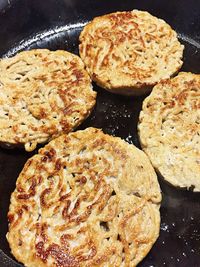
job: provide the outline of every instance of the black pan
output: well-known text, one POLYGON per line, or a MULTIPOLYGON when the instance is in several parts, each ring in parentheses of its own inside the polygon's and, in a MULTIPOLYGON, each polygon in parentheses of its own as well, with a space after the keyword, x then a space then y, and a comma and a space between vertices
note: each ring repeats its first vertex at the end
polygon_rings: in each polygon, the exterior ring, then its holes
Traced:
MULTIPOLYGON (((34 48, 64 49, 78 54, 78 37, 83 25, 95 16, 115 11, 130 10, 135 8, 148 11, 154 15, 164 19, 178 32, 181 43, 185 45, 183 70, 200 73, 200 0, 195 0, 114 0, 14 0, 0 0, 0 57, 11 56, 19 51, 34 48)), ((150 253, 138 266, 142 267, 200 267, 200 194, 176 189, 166 183, 159 177, 163 198, 161 209, 161 227, 160 236, 150 253)), ((124 138, 128 142, 140 147, 138 140, 137 129, 138 116, 144 97, 124 97, 110 94, 94 85, 94 89, 98 92, 97 103, 93 113, 79 128, 83 129, 89 126, 101 128, 107 133, 124 138)), ((27 159, 36 152, 26 153, 22 150, 6 150, 0 148, 0 267, 13 267, 22 266, 14 260, 11 254, 5 237, 7 230, 7 214, 11 192, 14 190, 17 177, 27 159)))

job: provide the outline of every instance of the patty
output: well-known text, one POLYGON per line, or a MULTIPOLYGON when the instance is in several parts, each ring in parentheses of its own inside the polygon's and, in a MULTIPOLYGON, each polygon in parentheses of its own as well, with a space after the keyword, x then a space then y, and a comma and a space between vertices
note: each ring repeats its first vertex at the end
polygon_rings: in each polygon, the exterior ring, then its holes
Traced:
POLYGON ((158 237, 160 225, 160 215, 159 210, 161 199, 160 189, 154 169, 144 152, 120 139, 104 134, 101 130, 93 128, 88 129, 63 135, 53 140, 43 148, 39 150, 39 153, 28 160, 18 178, 16 184, 16 188, 12 195, 8 214, 9 226, 7 237, 12 253, 17 260, 28 266, 55 266, 64 267, 74 266, 78 267, 111 266, 120 266, 133 267, 145 257, 158 237))
POLYGON ((189 189, 190 188, 196 191, 200 191, 200 75, 182 72, 177 77, 168 80, 155 86, 150 96, 145 99, 142 110, 140 114, 139 123, 138 127, 140 140, 143 149, 149 157, 153 165, 159 173, 163 176, 165 180, 175 186, 189 189))
POLYGON ((176 32, 164 21, 146 12, 137 10, 123 12, 117 12, 94 18, 91 22, 86 25, 80 35, 80 43, 79 47, 80 55, 85 64, 92 79, 101 87, 106 89, 110 92, 127 95, 141 95, 150 91, 155 84, 165 79, 169 78, 181 68, 183 51, 184 46, 179 43, 176 32))
POLYGON ((37 49, 39 50, 26 51, 22 52, 11 58, 1 59, 0 64, 0 143, 7 147, 20 146, 24 146, 26 151, 31 151, 35 149, 38 143, 42 143, 46 142, 62 133, 67 133, 77 127, 90 113, 95 104, 96 94, 92 89, 91 80, 85 69, 82 61, 79 57, 68 52, 59 50, 54 52, 46 49, 37 49))

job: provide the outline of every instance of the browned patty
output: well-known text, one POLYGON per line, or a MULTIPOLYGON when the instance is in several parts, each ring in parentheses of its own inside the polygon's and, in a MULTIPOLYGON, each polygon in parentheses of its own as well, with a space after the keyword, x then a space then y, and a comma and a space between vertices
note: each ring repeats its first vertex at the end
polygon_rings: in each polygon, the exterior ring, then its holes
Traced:
POLYGON ((142 147, 149 157, 153 165, 166 181, 170 182, 172 185, 188 189, 192 187, 194 191, 200 191, 200 75, 183 72, 176 77, 155 86, 150 96, 145 99, 141 113, 138 126, 140 139, 142 147))
POLYGON ((178 71, 182 65, 183 46, 178 41, 176 32, 164 21, 154 16, 147 12, 136 10, 124 12, 117 12, 94 18, 91 22, 86 25, 80 35, 80 45, 79 47, 80 55, 85 64, 90 75, 97 84, 111 92, 128 95, 141 95, 151 90, 152 86, 161 81, 168 78, 178 71))
POLYGON ((0 62, 0 143, 9 146, 23 145, 28 152, 34 150, 38 143, 43 143, 65 132, 66 133, 71 131, 79 125, 90 113, 95 103, 96 94, 92 89, 91 80, 84 68, 84 64, 79 57, 68 52, 64 51, 51 51, 44 49, 28 51, 22 52, 11 58, 2 59, 0 62))
POLYGON ((39 151, 39 153, 28 160, 17 180, 15 191, 12 193, 8 216, 9 222, 9 230, 7 234, 7 238, 13 255, 26 266, 36 267, 49 266, 70 267, 119 266, 133 267, 145 257, 158 237, 160 225, 160 215, 159 210, 161 198, 160 190, 156 175, 154 170, 145 154, 134 146, 127 143, 119 138, 110 136, 95 128, 88 129, 64 135, 55 139, 39 151))

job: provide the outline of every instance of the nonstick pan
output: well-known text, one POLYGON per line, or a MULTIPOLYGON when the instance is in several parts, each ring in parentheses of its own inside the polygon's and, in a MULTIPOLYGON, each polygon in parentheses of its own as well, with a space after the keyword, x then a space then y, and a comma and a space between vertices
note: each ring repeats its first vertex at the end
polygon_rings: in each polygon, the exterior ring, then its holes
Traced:
MULTIPOLYGON (((119 0, 42 0, 11 0, 6 1, 0 0, 0 57, 15 55, 18 51, 36 48, 63 49, 78 54, 78 36, 83 26, 95 16, 116 11, 139 9, 148 11, 154 15, 167 21, 178 33, 180 41, 185 45, 184 56, 184 64, 181 70, 200 73, 200 1, 190 0, 119 0)), ((195 193, 174 188, 165 182, 159 177, 163 198, 161 208, 161 229, 159 238, 148 255, 138 266, 143 267, 160 267, 164 266, 171 267, 200 267, 200 193, 195 193)), ((137 132, 138 117, 144 97, 124 97, 111 94, 101 89, 94 84, 94 88, 98 93, 96 106, 92 114, 79 128, 83 129, 89 126, 102 128, 106 133, 121 137, 128 142, 140 147, 137 132)), ((23 266, 16 262, 10 253, 9 247, 5 237, 7 230, 7 214, 11 193, 14 189, 16 180, 26 160, 36 152, 26 153, 22 150, 7 150, 0 147, 0 263, 0 267, 12 267, 23 266)))

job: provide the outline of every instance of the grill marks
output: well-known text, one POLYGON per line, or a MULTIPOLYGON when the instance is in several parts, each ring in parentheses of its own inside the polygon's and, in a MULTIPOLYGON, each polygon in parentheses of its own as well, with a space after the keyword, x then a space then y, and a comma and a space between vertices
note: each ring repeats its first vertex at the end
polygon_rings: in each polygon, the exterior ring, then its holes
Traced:
POLYGON ((0 141, 16 145, 24 145, 27 151, 35 150, 37 143, 43 143, 53 136, 56 136, 64 132, 69 132, 81 123, 84 118, 88 116, 95 103, 96 93, 92 91, 91 82, 80 58, 72 54, 65 51, 58 51, 52 52, 45 49, 39 49, 37 50, 27 51, 19 53, 15 57, 1 60, 0 65, 1 69, 0 78, 1 85, 0 90, 1 97, 0 108, 0 141))
POLYGON ((127 144, 118 138, 111 137, 93 128, 63 136, 52 141, 27 162, 17 181, 17 187, 12 196, 8 217, 10 223, 7 237, 13 253, 18 260, 26 264, 39 260, 49 266, 53 264, 60 267, 73 266, 101 266, 108 263, 115 267, 124 264, 128 266, 135 266, 146 254, 158 236, 159 228, 159 213, 160 193, 155 174, 149 165, 147 173, 151 173, 151 184, 156 183, 155 187, 149 189, 145 176, 140 177, 138 172, 134 179, 139 179, 139 185, 144 184, 149 192, 144 195, 140 193, 139 197, 133 196, 138 187, 137 184, 129 184, 131 177, 126 177, 130 172, 127 162, 132 161, 131 166, 135 169, 134 164, 138 165, 138 160, 134 159, 139 150, 127 144), (129 189, 121 187, 119 181, 122 177, 127 179, 124 183, 129 189), (27 258, 23 256, 22 250, 30 247, 27 258), (23 229, 27 229, 27 233, 23 234, 23 229), (133 195, 128 191, 133 190, 133 195), (125 172, 127 167, 129 172, 125 172), (148 230, 144 230, 147 226, 148 230))

